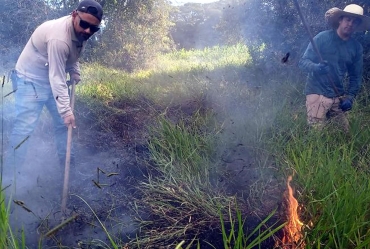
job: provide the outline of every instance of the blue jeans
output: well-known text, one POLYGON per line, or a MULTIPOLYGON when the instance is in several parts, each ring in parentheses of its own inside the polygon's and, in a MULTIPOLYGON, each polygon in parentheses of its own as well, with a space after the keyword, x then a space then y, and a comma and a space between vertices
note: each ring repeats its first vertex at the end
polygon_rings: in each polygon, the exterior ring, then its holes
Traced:
POLYGON ((65 159, 66 154, 67 132, 67 128, 57 109, 50 85, 42 86, 17 77, 16 82, 17 91, 15 93, 15 98, 16 116, 13 129, 10 138, 10 144, 14 158, 14 167, 20 167, 23 165, 27 151, 29 142, 29 138, 32 134, 38 122, 44 106, 47 108, 53 120, 55 139, 58 155, 60 160, 65 159))

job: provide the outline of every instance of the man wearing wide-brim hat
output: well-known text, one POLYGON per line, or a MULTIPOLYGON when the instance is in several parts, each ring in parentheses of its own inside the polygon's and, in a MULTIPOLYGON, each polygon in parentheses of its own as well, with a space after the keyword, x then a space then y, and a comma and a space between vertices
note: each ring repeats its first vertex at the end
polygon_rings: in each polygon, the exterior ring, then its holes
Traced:
POLYGON ((309 125, 321 129, 326 123, 329 117, 338 124, 344 131, 348 132, 349 128, 349 124, 345 112, 351 110, 353 102, 359 91, 362 79, 363 63, 363 48, 361 44, 352 37, 353 33, 365 31, 370 29, 370 18, 364 15, 362 6, 351 4, 346 6, 343 10, 335 7, 328 10, 325 14, 325 18, 332 29, 320 32, 313 39, 314 45, 316 45, 319 55, 315 50, 313 44, 309 44, 299 63, 299 67, 308 74, 305 90, 306 97, 307 119, 309 125), (345 84, 344 79, 348 75, 348 84, 345 84))

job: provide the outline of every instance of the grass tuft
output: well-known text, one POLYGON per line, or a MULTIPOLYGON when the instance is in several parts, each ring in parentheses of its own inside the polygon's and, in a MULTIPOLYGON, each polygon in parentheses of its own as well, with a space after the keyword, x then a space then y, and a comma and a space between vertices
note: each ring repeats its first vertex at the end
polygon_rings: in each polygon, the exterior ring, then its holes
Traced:
POLYGON ((275 127, 281 127, 274 132, 275 136, 274 140, 275 150, 279 157, 282 167, 287 168, 287 172, 294 172, 296 184, 299 188, 299 202, 303 204, 303 213, 304 223, 307 224, 307 248, 319 248, 325 244, 325 248, 369 248, 370 242, 368 238, 370 226, 369 218, 370 212, 368 204, 370 200, 370 184, 367 158, 369 158, 370 152, 368 145, 370 135, 370 131, 365 113, 369 107, 356 105, 349 115, 351 129, 349 134, 342 132, 334 123, 330 124, 321 131, 307 129, 302 122, 289 122, 275 127))

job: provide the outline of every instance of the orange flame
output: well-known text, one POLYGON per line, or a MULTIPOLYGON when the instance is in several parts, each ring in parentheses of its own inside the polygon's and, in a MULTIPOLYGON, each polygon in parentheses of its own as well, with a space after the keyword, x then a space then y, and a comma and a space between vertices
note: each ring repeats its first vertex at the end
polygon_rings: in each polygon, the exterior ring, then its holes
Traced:
POLYGON ((302 232, 302 228, 304 224, 299 220, 298 211, 298 201, 294 198, 292 186, 291 188, 290 183, 292 180, 292 176, 289 176, 287 182, 287 190, 285 193, 285 198, 287 209, 287 223, 283 229, 283 237, 281 243, 283 249, 302 249, 306 247, 302 240, 303 236, 302 232))

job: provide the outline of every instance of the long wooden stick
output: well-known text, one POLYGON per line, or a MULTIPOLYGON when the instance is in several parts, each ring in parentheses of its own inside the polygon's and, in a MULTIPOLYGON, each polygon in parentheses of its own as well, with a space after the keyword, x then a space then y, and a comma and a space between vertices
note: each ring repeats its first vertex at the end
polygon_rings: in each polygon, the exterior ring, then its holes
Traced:
MULTIPOLYGON (((73 128, 71 124, 68 127, 67 145, 66 150, 65 170, 64 175, 64 181, 62 199, 62 203, 61 208, 62 214, 63 216, 66 212, 66 207, 68 194, 69 176, 70 163, 71 155, 72 135, 72 132, 73 128)), ((71 90, 70 101, 71 110, 73 111, 74 109, 75 95, 75 82, 72 80, 71 90)))
MULTIPOLYGON (((305 28, 307 32, 312 46, 318 57, 320 62, 324 62, 323 58, 315 42, 314 41, 313 36, 309 28, 303 15, 301 11, 301 9, 297 0, 294 0, 294 3, 297 9, 298 13, 305 28)), ((333 80, 329 74, 327 76, 331 84, 334 91, 337 95, 337 97, 340 97, 340 94, 336 86, 335 85, 333 80)))

